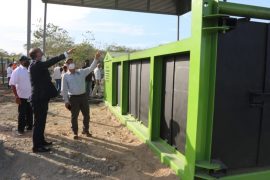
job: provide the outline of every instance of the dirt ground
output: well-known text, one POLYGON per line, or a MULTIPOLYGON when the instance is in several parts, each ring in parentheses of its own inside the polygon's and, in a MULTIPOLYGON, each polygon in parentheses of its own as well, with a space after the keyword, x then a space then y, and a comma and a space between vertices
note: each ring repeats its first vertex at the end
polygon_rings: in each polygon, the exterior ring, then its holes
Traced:
MULTIPOLYGON (((64 103, 60 100, 55 100, 50 102, 45 133, 46 137, 49 141, 53 141, 52 153, 42 153, 36 154, 31 152, 32 144, 32 132, 27 132, 22 136, 17 136, 15 132, 17 127, 17 106, 14 102, 14 98, 11 90, 8 90, 0 85, 0 179, 3 180, 55 180, 68 179, 72 180, 101 179, 111 179, 116 180, 120 179, 135 180, 148 179, 173 180, 180 179, 169 168, 161 164, 159 160, 148 147, 135 136, 113 116, 103 102, 90 105, 90 130, 93 136, 89 138, 79 134, 79 140, 73 140, 70 122, 70 112, 64 108, 64 103)), ((82 129, 82 117, 80 114, 79 119, 79 133, 82 129)))

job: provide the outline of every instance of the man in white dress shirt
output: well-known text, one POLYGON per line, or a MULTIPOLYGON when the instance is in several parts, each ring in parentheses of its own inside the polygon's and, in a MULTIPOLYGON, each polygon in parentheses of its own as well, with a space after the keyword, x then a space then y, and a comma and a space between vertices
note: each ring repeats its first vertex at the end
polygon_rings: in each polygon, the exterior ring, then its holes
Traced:
POLYGON ((22 135, 26 126, 27 130, 32 130, 33 122, 33 115, 31 106, 29 101, 31 94, 31 90, 30 75, 27 69, 30 63, 29 58, 25 56, 21 56, 19 60, 21 65, 17 67, 12 73, 11 78, 9 84, 11 87, 15 96, 15 100, 18 105, 18 130, 17 135, 22 135))

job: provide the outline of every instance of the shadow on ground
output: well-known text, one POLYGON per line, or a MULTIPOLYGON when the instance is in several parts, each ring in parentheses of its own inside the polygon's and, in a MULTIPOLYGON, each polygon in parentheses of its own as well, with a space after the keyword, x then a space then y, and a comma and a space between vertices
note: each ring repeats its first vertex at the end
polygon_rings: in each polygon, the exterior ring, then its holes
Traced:
MULTIPOLYGON (((30 152, 23 152, 9 147, 5 147, 3 142, 0 143, 0 169, 1 179, 20 179, 22 178, 47 180, 48 179, 54 180, 63 179, 135 179, 153 179, 151 175, 156 169, 150 168, 155 166, 155 163, 159 163, 157 159, 153 159, 153 162, 145 162, 144 156, 138 157, 139 153, 144 152, 146 149, 145 145, 135 146, 124 145, 120 143, 110 141, 96 137, 87 138, 82 136, 78 142, 58 135, 47 134, 48 139, 54 142, 52 149, 52 153, 35 154, 30 152), (133 167, 134 171, 130 174, 127 174, 125 170, 133 167), (107 157, 103 155, 107 153, 107 157)), ((154 179, 175 179, 174 175, 169 176, 154 179)), ((145 153, 146 156, 150 154, 145 153)))

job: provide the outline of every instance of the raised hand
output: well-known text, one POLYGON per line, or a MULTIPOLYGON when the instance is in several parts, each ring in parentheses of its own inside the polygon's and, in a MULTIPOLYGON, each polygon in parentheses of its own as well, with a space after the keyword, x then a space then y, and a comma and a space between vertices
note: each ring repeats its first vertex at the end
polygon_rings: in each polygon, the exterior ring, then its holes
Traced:
POLYGON ((99 60, 100 56, 101 56, 101 52, 99 51, 97 51, 95 55, 95 59, 98 60, 99 60))
POLYGON ((75 50, 75 48, 71 48, 73 49, 69 49, 67 52, 67 54, 72 54, 75 50))

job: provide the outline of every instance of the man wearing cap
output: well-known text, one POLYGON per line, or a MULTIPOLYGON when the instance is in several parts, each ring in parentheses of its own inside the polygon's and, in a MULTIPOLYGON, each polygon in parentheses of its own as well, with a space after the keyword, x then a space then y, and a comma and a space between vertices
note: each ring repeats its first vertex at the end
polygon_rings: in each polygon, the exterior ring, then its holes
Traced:
POLYGON ((94 60, 90 67, 88 67, 84 69, 80 69, 76 70, 75 65, 72 61, 68 66, 69 71, 68 72, 64 74, 62 81, 62 87, 61 89, 66 108, 70 109, 71 111, 71 120, 72 128, 74 135, 74 139, 77 140, 78 138, 78 116, 80 111, 82 112, 83 118, 83 129, 82 134, 84 134, 88 137, 92 136, 91 135, 89 131, 89 123, 90 119, 89 112, 89 108, 88 97, 86 93, 85 82, 85 77, 93 71, 97 64, 99 60, 100 56, 100 52, 97 52, 94 60))
POLYGON ((30 59, 29 58, 25 56, 21 56, 19 60, 21 65, 17 67, 12 73, 11 78, 9 82, 9 84, 11 87, 15 96, 15 100, 18 105, 18 128, 17 135, 22 135, 26 126, 27 130, 32 130, 33 121, 33 117, 32 110, 29 100, 30 100, 31 92, 31 88, 30 77, 29 73, 27 69, 30 63, 29 61, 30 59))
POLYGON ((40 48, 32 48, 29 53, 29 54, 33 61, 29 68, 30 74, 30 78, 32 89, 32 94, 31 99, 32 107, 34 115, 34 119, 33 142, 33 147, 32 149, 34 153, 41 152, 48 152, 51 150, 46 146, 52 145, 52 142, 45 141, 44 133, 45 129, 47 115, 48 109, 48 104, 50 99, 58 95, 57 91, 54 85, 52 84, 50 74, 48 68, 52 66, 62 60, 68 57, 68 54, 72 53, 74 49, 69 50, 63 54, 52 58, 46 61, 44 54, 40 48))

